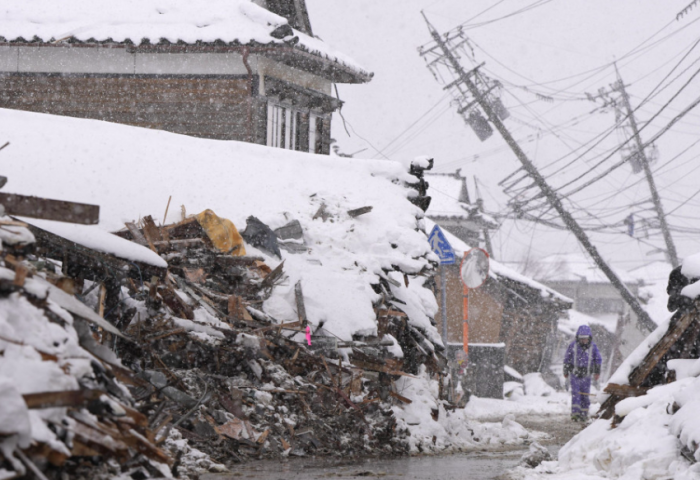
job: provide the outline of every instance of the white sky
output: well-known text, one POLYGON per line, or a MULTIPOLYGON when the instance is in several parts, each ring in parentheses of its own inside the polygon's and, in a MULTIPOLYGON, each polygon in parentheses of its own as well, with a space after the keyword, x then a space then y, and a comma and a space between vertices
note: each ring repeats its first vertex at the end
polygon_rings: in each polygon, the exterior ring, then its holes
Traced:
MULTIPOLYGON (((404 160, 426 153, 436 158, 436 171, 453 171, 460 167, 469 179, 470 194, 474 196, 473 175, 478 175, 488 211, 504 211, 508 198, 497 184, 520 165, 497 132, 482 144, 458 114, 416 50, 431 39, 420 13, 422 8, 440 32, 449 30, 489 8, 494 7, 467 24, 488 22, 536 3, 536 9, 465 31, 473 42, 477 63, 486 62, 484 72, 506 84, 501 98, 513 116, 505 122, 525 151, 545 173, 552 173, 576 157, 572 155, 548 168, 554 162, 614 126, 614 113, 587 114, 600 105, 581 99, 616 80, 611 62, 617 60, 635 108, 688 52, 699 38, 700 6, 676 22, 676 16, 691 0, 471 0, 307 0, 314 33, 376 73, 373 81, 365 85, 339 85, 340 97, 347 102, 343 110, 351 136, 346 135, 342 120, 336 115, 333 132, 343 152, 350 153, 367 148, 358 157, 404 160), (536 91, 565 101, 546 102, 535 96, 536 91), (575 117, 581 117, 576 123, 565 123, 575 117)), ((657 142, 660 156, 654 168, 666 211, 671 211, 700 189, 700 145, 694 145, 700 106, 657 142)), ((649 198, 647 184, 626 165, 571 198, 606 223, 618 223, 630 213, 653 219, 649 203, 631 208, 626 206, 649 198)), ((527 255, 579 252, 580 248, 571 234, 528 222, 505 221, 494 237, 497 259, 517 262, 527 255)), ((593 240, 607 258, 623 269, 663 257, 647 253, 664 244, 657 229, 641 241, 625 237, 622 225, 614 233, 592 234, 593 240)), ((696 47, 668 80, 681 76, 637 112, 640 125, 650 119, 699 67, 700 46, 696 47)), ((549 179, 555 187, 578 178, 620 142, 615 131, 602 144, 549 179)), ((698 96, 700 76, 642 132, 643 139, 652 136, 698 96)), ((699 229, 700 194, 668 217, 674 228, 699 229)), ((684 231, 673 233, 681 257, 697 252, 697 233, 684 231)), ((598 172, 621 160, 618 152, 598 168, 598 172)), ((583 224, 593 226, 601 222, 579 213, 583 224)), ((470 59, 462 58, 467 67, 474 68, 470 59)))

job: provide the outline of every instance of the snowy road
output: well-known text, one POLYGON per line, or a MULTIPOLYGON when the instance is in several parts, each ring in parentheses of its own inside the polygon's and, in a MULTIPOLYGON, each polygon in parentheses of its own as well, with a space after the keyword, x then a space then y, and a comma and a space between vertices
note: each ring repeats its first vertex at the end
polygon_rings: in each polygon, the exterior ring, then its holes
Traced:
POLYGON ((378 478, 389 480, 438 480, 449 479, 472 480, 483 480, 496 478, 506 470, 516 466, 524 450, 512 450, 507 452, 477 453, 442 456, 431 456, 389 459, 389 460, 368 459, 352 462, 345 462, 313 460, 296 460, 281 464, 277 462, 254 463, 242 466, 231 474, 221 475, 203 475, 200 480, 231 480, 241 478, 252 478, 262 480, 295 480, 341 478, 345 479, 378 478))
MULTIPOLYGON (((214 474, 201 476, 200 480, 231 480, 239 478, 252 478, 262 480, 295 480, 341 478, 348 479, 371 478, 380 478, 388 480, 441 480, 445 479, 478 480, 505 478, 506 471, 516 466, 528 448, 527 447, 506 447, 500 451, 476 452, 450 455, 420 456, 385 459, 370 458, 357 460, 319 459, 292 459, 283 463, 273 461, 253 462, 233 468, 231 474, 218 475, 214 474)), ((547 432, 552 438, 543 442, 554 455, 564 443, 581 430, 581 425, 570 422, 567 415, 523 415, 515 417, 517 421, 529 429, 547 432)))

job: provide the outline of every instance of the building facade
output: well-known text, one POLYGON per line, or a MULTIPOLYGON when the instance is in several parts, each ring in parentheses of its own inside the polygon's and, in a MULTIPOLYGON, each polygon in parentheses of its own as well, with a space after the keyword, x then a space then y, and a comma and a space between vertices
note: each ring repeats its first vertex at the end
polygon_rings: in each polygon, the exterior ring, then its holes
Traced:
POLYGON ((0 107, 107 121, 212 139, 245 141, 275 147, 326 154, 330 151, 331 114, 342 105, 332 90, 335 83, 361 83, 369 81, 372 75, 313 36, 304 0, 212 0, 205 9, 176 0, 171 1, 172 8, 162 10, 155 1, 145 0, 130 11, 119 4, 113 5, 77 0, 61 2, 61 16, 53 15, 58 7, 48 0, 25 2, 10 0, 7 8, 0 11, 0 107))

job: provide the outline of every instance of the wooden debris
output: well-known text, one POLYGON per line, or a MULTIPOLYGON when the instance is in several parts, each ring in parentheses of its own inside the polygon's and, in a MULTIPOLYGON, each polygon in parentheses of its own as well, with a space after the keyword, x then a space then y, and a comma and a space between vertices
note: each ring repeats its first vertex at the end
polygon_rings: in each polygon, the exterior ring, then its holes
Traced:
POLYGON ((297 315, 301 326, 304 327, 307 325, 308 321, 305 308, 301 283, 299 280, 295 285, 295 296, 297 311, 297 315))
POLYGON ((94 225, 99 223, 99 217, 100 207, 95 205, 85 204, 74 202, 47 199, 38 197, 4 193, 0 193, 0 203, 4 206, 6 214, 10 215, 65 222, 89 225, 94 225))
POLYGON ((98 390, 72 390, 68 391, 46 392, 28 394, 24 394, 23 397, 28 409, 37 409, 61 407, 74 407, 83 405, 89 401, 99 398, 106 393, 98 390))
POLYGON ((355 218, 359 216, 364 214, 369 213, 373 210, 373 206, 365 206, 367 207, 363 207, 347 211, 348 215, 351 217, 355 218))
MULTIPOLYGON (((650 374, 661 364, 662 360, 668 361, 667 355, 674 346, 680 359, 689 349, 686 345, 677 345, 684 340, 694 343, 698 337, 700 318, 700 301, 695 300, 693 308, 680 315, 677 314, 678 318, 670 324, 668 330, 663 336, 650 350, 638 366, 634 368, 628 378, 630 384, 624 385, 609 384, 605 391, 611 394, 601 405, 599 416, 604 419, 612 418, 615 413, 615 407, 619 401, 630 396, 636 396, 643 395, 652 385, 647 384, 650 374)), ((665 371, 665 365, 662 366, 665 371)))
POLYGON ((649 388, 643 387, 636 387, 629 385, 622 385, 611 383, 609 383, 604 390, 605 393, 613 394, 620 397, 624 398, 629 397, 635 397, 645 395, 649 388))
POLYGON ((132 222, 126 222, 125 225, 132 236, 134 242, 145 246, 149 246, 149 242, 137 226, 132 222))

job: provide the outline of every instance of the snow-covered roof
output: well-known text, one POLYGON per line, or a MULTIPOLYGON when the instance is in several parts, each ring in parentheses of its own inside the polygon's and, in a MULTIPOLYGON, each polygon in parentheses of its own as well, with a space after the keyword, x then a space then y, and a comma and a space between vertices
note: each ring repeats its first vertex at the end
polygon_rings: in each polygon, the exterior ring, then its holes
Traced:
POLYGON ((568 315, 568 318, 560 318, 557 325, 559 331, 569 335, 575 335, 576 332, 581 325, 589 325, 587 326, 599 325, 606 329, 609 333, 615 333, 617 325, 617 315, 593 317, 573 309, 567 311, 568 315))
MULTIPOLYGON (((573 300, 546 286, 508 267, 493 259, 489 260, 489 273, 491 277, 498 279, 499 277, 509 279, 518 282, 536 290, 540 291, 543 298, 554 298, 563 302, 569 303, 573 303, 573 300)), ((473 248, 446 230, 442 229, 443 232, 451 246, 455 251, 457 258, 461 258, 465 252, 473 248)), ((426 230, 431 231, 435 223, 426 217, 426 230)))
MULTIPOLYGON (((425 233, 416 230, 418 216, 424 213, 406 199, 413 191, 401 185, 416 182, 398 162, 337 158, 243 143, 208 140, 104 122, 0 109, 0 124, 4 125, 2 136, 11 145, 2 151, 3 174, 9 178, 6 191, 100 205, 100 228, 106 231, 122 230, 125 221, 133 221, 148 214, 164 224, 179 221, 184 208, 189 215, 209 209, 244 230, 248 216, 254 215, 275 230, 295 218, 301 222, 308 251, 298 254, 282 253, 287 281, 276 287, 271 298, 263 305, 266 312, 282 322, 297 321, 293 286, 301 279, 307 315, 313 325, 325 320, 324 329, 347 340, 354 332, 376 332, 376 315, 372 303, 380 298, 371 287, 387 271, 398 265, 403 271, 417 273, 430 266, 425 256, 433 257, 425 233), (346 211, 372 205, 372 212, 353 218, 346 211), (323 203, 331 219, 312 219, 323 203), (161 217, 172 194, 167 222, 161 217)), ((433 294, 425 288, 425 295, 415 295, 407 307, 410 320, 435 341, 440 342, 436 328, 429 322, 438 309, 433 294)), ((273 269, 281 261, 246 244, 248 255, 262 255, 273 269)), ((408 287, 396 281, 397 289, 419 290, 426 277, 412 277, 408 287)))
MULTIPOLYGON (((538 265, 540 272, 537 279, 540 281, 552 282, 563 281, 584 281, 590 283, 611 283, 608 279, 598 268, 590 257, 577 253, 571 254, 558 254, 550 255, 538 260, 538 265)), ((611 268, 624 283, 637 283, 636 277, 626 272, 611 266, 611 268)))
POLYGON ((425 177, 429 184, 428 192, 432 199, 427 214, 431 216, 445 216, 463 218, 469 218, 469 211, 463 207, 468 206, 466 195, 464 191, 464 179, 450 174, 431 174, 426 172, 425 177))
POLYGON ((209 0, 204 4, 187 0, 124 0, 117 2, 98 2, 90 0, 70 0, 59 2, 52 0, 5 0, 0 11, 0 40, 11 42, 21 40, 28 42, 59 42, 65 40, 88 43, 130 43, 135 45, 156 44, 166 41, 172 44, 222 44, 227 45, 272 44, 285 45, 287 41, 296 36, 299 40, 294 48, 328 59, 367 77, 371 75, 351 58, 333 49, 320 40, 294 29, 292 35, 283 35, 285 26, 287 32, 292 32, 287 20, 247 0, 209 0))

